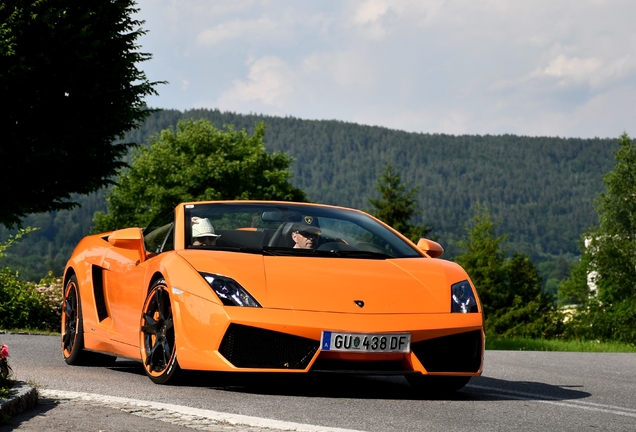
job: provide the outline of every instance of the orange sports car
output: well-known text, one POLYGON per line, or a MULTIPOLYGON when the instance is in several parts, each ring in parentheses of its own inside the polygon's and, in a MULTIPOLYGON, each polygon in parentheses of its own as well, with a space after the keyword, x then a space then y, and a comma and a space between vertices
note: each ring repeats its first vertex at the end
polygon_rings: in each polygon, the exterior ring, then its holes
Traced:
POLYGON ((433 390, 457 390, 482 371, 484 346, 483 313, 476 291, 466 272, 458 264, 437 258, 444 252, 439 244, 423 238, 416 245, 389 226, 362 211, 326 205, 263 201, 187 202, 157 216, 146 228, 129 228, 85 237, 77 246, 65 269, 62 326, 62 351, 67 364, 107 364, 119 357, 140 360, 151 381, 163 384, 175 379, 181 370, 308 373, 327 372, 380 375, 404 375, 412 385, 433 390))

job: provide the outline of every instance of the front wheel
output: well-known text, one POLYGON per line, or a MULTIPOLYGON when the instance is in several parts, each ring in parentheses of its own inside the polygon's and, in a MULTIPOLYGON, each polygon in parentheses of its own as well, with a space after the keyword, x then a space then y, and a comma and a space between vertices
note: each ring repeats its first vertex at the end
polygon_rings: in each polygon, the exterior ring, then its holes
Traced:
POLYGON ((469 382, 471 377, 463 376, 439 376, 417 375, 406 375, 405 377, 410 385, 423 392, 431 394, 448 394, 460 390, 469 382))
POLYGON ((160 279, 153 284, 149 292, 143 307, 140 330, 140 337, 141 357, 146 374, 154 383, 164 384, 174 380, 180 369, 177 358, 173 317, 168 288, 165 279, 160 279))

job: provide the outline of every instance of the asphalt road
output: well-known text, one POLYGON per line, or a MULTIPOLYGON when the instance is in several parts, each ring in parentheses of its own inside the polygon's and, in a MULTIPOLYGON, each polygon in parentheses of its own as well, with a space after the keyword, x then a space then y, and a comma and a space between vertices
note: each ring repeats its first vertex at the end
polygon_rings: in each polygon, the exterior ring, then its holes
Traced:
MULTIPOLYGON (((483 431, 582 431, 636 431, 636 354, 486 351, 484 376, 472 379, 466 388, 450 397, 434 398, 420 395, 401 377, 326 376, 314 377, 279 375, 273 377, 236 374, 189 373, 182 384, 174 386, 161 386, 152 384, 138 363, 119 359, 113 368, 67 366, 61 356, 58 337, 30 335, 2 334, 0 341, 10 347, 10 363, 17 379, 32 382, 44 389, 105 395, 319 426, 367 431, 451 431, 460 430, 483 431)), ((147 419, 149 430, 154 428, 147 419)))

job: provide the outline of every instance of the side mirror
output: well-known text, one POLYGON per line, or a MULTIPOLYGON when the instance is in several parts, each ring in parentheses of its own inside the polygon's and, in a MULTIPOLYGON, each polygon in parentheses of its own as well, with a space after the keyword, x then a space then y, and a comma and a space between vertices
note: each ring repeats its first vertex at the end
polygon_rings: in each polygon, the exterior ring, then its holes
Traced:
POLYGON ((433 258, 437 258, 441 256, 444 252, 443 247, 438 243, 434 241, 425 238, 421 238, 417 243, 417 247, 426 253, 429 257, 433 258))
POLYGON ((142 243, 142 232, 140 228, 128 228, 115 231, 108 236, 108 242, 113 246, 125 249, 135 250, 139 250, 142 243))
POLYGON ((138 228, 127 228, 112 232, 108 237, 108 242, 112 245, 119 248, 134 251, 136 251, 139 257, 137 264, 146 260, 145 251, 145 247, 143 241, 142 229, 138 228))

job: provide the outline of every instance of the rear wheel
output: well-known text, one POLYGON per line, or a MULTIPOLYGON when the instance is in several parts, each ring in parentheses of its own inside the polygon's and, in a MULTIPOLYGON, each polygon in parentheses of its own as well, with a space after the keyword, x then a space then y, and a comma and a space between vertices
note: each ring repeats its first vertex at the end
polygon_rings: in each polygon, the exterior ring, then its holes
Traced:
POLYGON ((83 350, 84 343, 83 332, 83 325, 79 290, 76 276, 72 275, 69 279, 64 292, 62 316, 62 351, 66 363, 70 365, 80 364, 84 353, 83 350))
POLYGON ((164 279, 160 279, 153 284, 145 301, 142 312, 140 335, 141 357, 146 374, 154 383, 163 384, 173 381, 180 370, 177 360, 173 317, 168 288, 164 279))
POLYGON ((72 275, 69 279, 64 291, 61 328, 62 332, 62 351, 66 363, 70 365, 83 365, 106 366, 111 365, 116 361, 116 357, 104 354, 93 352, 84 351, 84 340, 83 323, 80 292, 76 276, 72 275))
POLYGON ((417 375, 406 375, 405 377, 411 386, 412 386, 423 392, 433 394, 440 394, 451 393, 460 390, 469 382, 471 377, 459 376, 439 376, 417 375))

